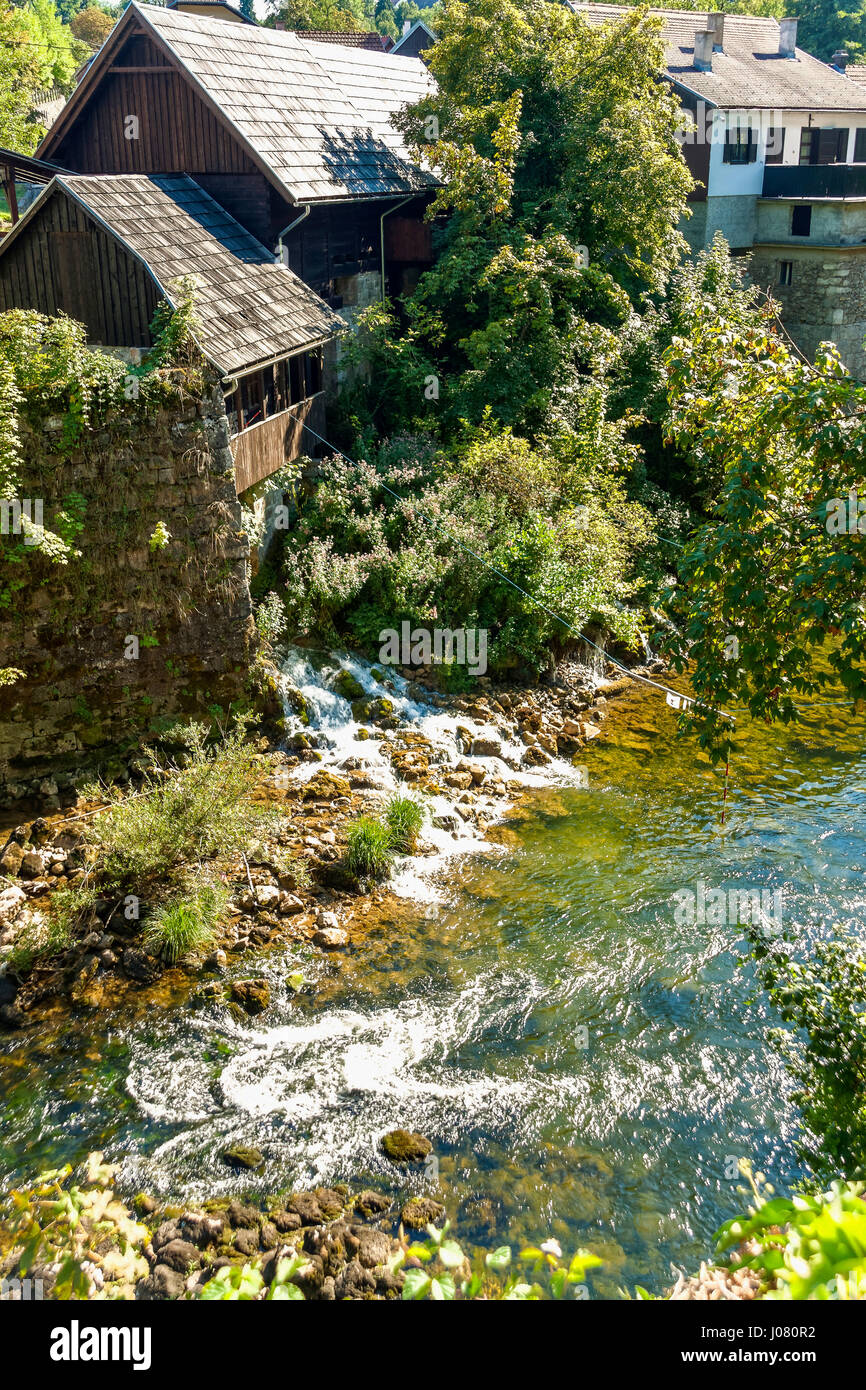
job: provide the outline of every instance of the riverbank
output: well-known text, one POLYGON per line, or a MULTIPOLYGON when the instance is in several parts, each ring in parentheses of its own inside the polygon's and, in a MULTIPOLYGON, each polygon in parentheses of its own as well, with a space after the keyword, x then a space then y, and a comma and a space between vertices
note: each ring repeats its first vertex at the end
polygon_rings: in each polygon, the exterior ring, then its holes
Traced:
POLYGON ((451 695, 400 673, 388 674, 352 659, 331 668, 315 692, 326 702, 329 719, 312 708, 311 687, 297 684, 298 660, 308 668, 308 653, 298 654, 281 682, 290 732, 282 747, 263 737, 255 744, 259 776, 254 798, 274 813, 273 837, 257 847, 257 854, 220 857, 212 867, 230 894, 227 912, 207 953, 190 952, 168 966, 142 943, 146 915, 129 909, 125 898, 96 897, 62 950, 51 946, 55 894, 86 889, 98 847, 99 810, 87 802, 76 812, 38 818, 14 827, 0 855, 0 1028, 17 1030, 72 1010, 97 1011, 124 1008, 128 997, 158 986, 161 998, 182 997, 202 975, 201 995, 256 1015, 268 1005, 268 982, 253 980, 224 987, 219 983, 230 959, 308 942, 327 953, 350 948, 392 890, 360 880, 346 864, 347 832, 354 819, 379 811, 388 792, 399 787, 419 796, 428 816, 414 856, 405 856, 397 867, 397 893, 409 898, 441 870, 444 858, 482 849, 486 833, 531 786, 580 780, 574 760, 602 731, 609 703, 631 684, 611 666, 607 676, 570 663, 559 667, 550 685, 526 689, 485 683, 479 695, 451 695))
MULTIPOLYGON (((488 828, 477 853, 457 849, 478 839, 474 824, 455 834, 429 827, 456 852, 402 857, 391 882, 367 895, 310 887, 355 908, 347 947, 328 951, 307 940, 228 952, 225 974, 167 971, 153 985, 128 985, 119 1009, 87 1010, 58 1001, 56 1014, 3 1037, 4 1129, 0 1159, 7 1189, 99 1148, 121 1165, 120 1192, 144 1192, 170 1212, 234 1200, 270 1211, 273 1193, 347 1187, 392 1196, 392 1237, 403 1205, 415 1195, 441 1202, 466 1249, 490 1252, 556 1240, 567 1255, 582 1246, 603 1261, 586 1275, 592 1298, 613 1299, 639 1284, 660 1295, 672 1286, 671 1264, 688 1277, 713 1248, 713 1233, 744 1206, 728 1170, 730 1155, 746 1155, 782 1194, 804 1177, 791 1149, 800 1124, 784 1066, 763 1042, 772 1014, 742 955, 743 930, 731 924, 688 925, 674 912, 683 888, 774 889, 783 883, 785 920, 798 923, 804 940, 858 908, 850 867, 862 840, 862 729, 846 710, 807 709, 797 728, 745 728, 733 770, 726 825, 719 825, 724 780, 676 734, 677 716, 660 693, 634 685, 610 701, 600 735, 579 751, 570 782, 553 774, 495 802, 511 808, 488 828), (436 1170, 396 1168, 380 1150, 382 1135, 399 1126, 428 1137, 436 1170), (225 1002, 233 982, 267 978, 271 1003, 254 1016, 225 1002), (259 1149, 263 1169, 234 1169, 223 1155, 237 1145, 259 1149), (217 998, 197 997, 216 983, 217 998)), ((323 757, 286 770, 303 780, 372 745, 367 768, 348 769, 386 784, 327 814, 353 821, 355 806, 370 811, 390 797, 381 740, 359 740, 350 707, 330 688, 341 664, 330 659, 308 688, 308 732, 323 757)), ((339 845, 304 846, 299 823, 294 857, 331 867, 340 861, 339 845)), ((430 743, 462 755, 433 724, 430 743)), ((546 776, 543 768, 508 772, 512 780, 546 776)), ((306 815, 300 780, 289 805, 306 815)))

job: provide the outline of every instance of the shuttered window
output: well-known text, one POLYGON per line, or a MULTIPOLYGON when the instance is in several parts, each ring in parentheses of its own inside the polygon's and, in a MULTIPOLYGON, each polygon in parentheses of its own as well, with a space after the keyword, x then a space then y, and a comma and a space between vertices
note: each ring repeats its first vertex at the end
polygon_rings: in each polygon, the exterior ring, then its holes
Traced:
POLYGON ((757 147, 756 132, 749 128, 739 128, 727 130, 723 154, 723 162, 733 164, 747 164, 755 161, 757 157, 757 147))
POLYGON ((804 165, 824 165, 846 162, 849 128, 802 128, 799 164, 804 165))

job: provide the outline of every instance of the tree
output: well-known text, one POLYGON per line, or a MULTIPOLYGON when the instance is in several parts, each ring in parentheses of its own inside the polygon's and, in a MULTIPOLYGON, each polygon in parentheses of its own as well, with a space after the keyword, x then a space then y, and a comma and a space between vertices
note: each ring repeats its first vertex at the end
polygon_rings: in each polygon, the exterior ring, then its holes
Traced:
POLYGON ((866 6, 861 2, 849 10, 840 7, 836 0, 802 0, 796 8, 799 18, 797 40, 798 46, 827 62, 838 48, 853 56, 861 55, 866 37, 866 6))
POLYGON ((31 44, 31 33, 19 11, 6 8, 0 11, 0 145, 24 153, 32 153, 44 131, 33 109, 33 93, 41 85, 41 71, 38 52, 31 44))
POLYGON ((89 6, 72 15, 69 26, 75 38, 89 45, 92 50, 97 50, 105 41, 115 24, 115 17, 95 6, 89 6))
POLYGON ((841 687, 854 702, 866 698, 866 387, 849 376, 832 344, 822 344, 812 365, 791 349, 775 329, 771 303, 762 324, 750 327, 724 321, 709 307, 696 304, 688 338, 676 339, 668 356, 673 437, 699 458, 701 468, 717 470, 723 481, 714 518, 695 532, 678 567, 683 586, 677 595, 683 633, 671 649, 680 670, 689 663, 694 691, 703 702, 685 720, 697 727, 703 745, 719 754, 730 740, 730 729, 717 711, 728 702, 742 701, 755 719, 791 721, 797 714, 797 697, 841 687))
POLYGON ((360 0, 284 0, 267 22, 271 27, 279 21, 289 30, 335 32, 362 32, 367 28, 360 0))
POLYGON ((439 258, 406 305, 411 335, 447 388, 442 400, 454 417, 478 421, 489 406, 501 422, 538 432, 553 421, 567 422, 575 406, 576 370, 594 371, 613 344, 612 334, 649 289, 660 288, 684 245, 676 227, 692 182, 675 139, 679 108, 671 92, 656 79, 662 56, 658 21, 638 12, 595 29, 565 7, 542 0, 481 0, 471 6, 455 0, 442 15, 439 42, 428 54, 439 89, 409 109, 402 124, 419 160, 425 160, 443 179, 431 215, 444 220, 439 258))
POLYGON ((20 11, 23 23, 28 29, 28 39, 35 47, 39 69, 39 86, 46 88, 57 87, 67 92, 72 89, 75 71, 91 51, 88 45, 77 40, 68 25, 64 24, 52 0, 28 0, 27 8, 20 11))

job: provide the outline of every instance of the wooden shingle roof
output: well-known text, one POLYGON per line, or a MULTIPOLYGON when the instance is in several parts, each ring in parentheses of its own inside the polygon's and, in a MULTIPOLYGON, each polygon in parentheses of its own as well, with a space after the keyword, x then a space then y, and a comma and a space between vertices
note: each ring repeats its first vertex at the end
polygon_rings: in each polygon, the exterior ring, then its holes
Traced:
POLYGON ((375 31, 346 31, 290 30, 299 37, 310 42, 338 43, 344 46, 368 49, 372 51, 390 51, 393 41, 375 31))
MULTIPOLYGON (((396 58, 385 52, 309 40, 304 34, 225 22, 152 5, 130 4, 112 34, 116 45, 128 25, 142 27, 183 71, 291 202, 303 203, 362 197, 394 197, 435 187, 435 177, 414 163, 393 121, 394 114, 432 89, 433 81, 423 63, 415 58, 396 58)), ((80 87, 70 100, 65 119, 74 118, 76 101, 87 100, 90 94, 80 87)), ((89 77, 95 77, 100 54, 89 77)))
MULTIPOLYGON (((242 373, 259 364, 328 340, 345 327, 343 320, 285 266, 274 262, 273 256, 189 177, 132 175, 88 176, 59 176, 42 196, 47 198, 56 186, 74 198, 145 264, 167 300, 173 304, 172 282, 182 276, 195 276, 199 283, 194 302, 200 327, 195 335, 205 356, 226 376, 242 373)), ((7 241, 37 212, 37 202, 7 241)))

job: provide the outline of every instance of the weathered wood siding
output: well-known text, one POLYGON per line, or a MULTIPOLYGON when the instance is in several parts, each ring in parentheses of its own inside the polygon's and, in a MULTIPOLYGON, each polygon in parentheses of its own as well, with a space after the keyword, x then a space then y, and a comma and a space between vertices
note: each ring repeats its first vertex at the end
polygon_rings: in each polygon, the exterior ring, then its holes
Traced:
POLYGON ((152 345, 149 326, 161 294, 142 264, 86 215, 78 204, 57 190, 31 225, 0 259, 0 309, 34 309, 52 316, 62 312, 86 325, 90 342, 107 346, 144 347, 152 345))
POLYGON ((236 490, 239 494, 276 472, 288 462, 302 454, 312 452, 317 442, 301 428, 305 421, 320 434, 324 434, 325 417, 323 396, 320 394, 246 429, 232 439, 231 447, 235 463, 236 490))

